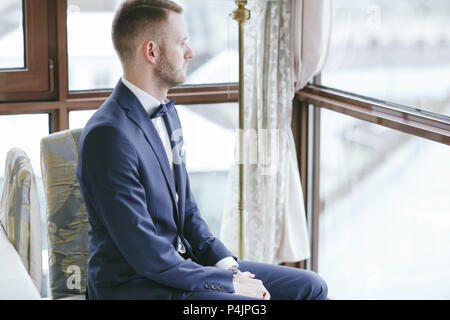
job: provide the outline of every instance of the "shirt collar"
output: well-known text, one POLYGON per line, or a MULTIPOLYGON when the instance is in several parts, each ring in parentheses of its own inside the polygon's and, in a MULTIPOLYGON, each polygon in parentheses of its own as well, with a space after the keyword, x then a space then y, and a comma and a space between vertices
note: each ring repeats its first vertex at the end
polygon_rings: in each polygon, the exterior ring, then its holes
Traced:
POLYGON ((122 76, 122 81, 135 95, 141 103, 147 113, 147 114, 151 114, 158 108, 160 104, 165 102, 159 102, 153 97, 149 94, 140 88, 133 84, 122 76))

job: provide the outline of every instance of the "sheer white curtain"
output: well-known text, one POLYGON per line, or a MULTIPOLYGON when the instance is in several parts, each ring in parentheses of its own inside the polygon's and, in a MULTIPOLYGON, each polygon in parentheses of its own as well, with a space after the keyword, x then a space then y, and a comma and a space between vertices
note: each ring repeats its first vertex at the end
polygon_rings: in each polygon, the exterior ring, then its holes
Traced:
POLYGON ((332 11, 331 0, 291 0, 292 16, 292 41, 294 54, 293 56, 294 60, 293 65, 294 68, 295 92, 301 89, 311 80, 314 75, 318 74, 325 64, 329 47, 331 34, 332 16, 332 11))
MULTIPOLYGON (((305 54, 308 50, 305 34, 322 28, 306 26, 303 23, 320 24, 310 14, 320 15, 324 20, 324 11, 329 10, 329 0, 293 0, 271 1, 249 0, 247 7, 251 12, 251 19, 245 24, 245 80, 244 123, 245 128, 244 227, 244 259, 269 263, 294 262, 309 258, 310 253, 302 191, 294 142, 291 127, 292 102, 296 88, 300 88, 302 82, 306 83, 321 67, 316 63, 324 61, 325 52, 312 50, 311 56, 305 54), (300 54, 302 50, 304 59, 300 54)), ((238 254, 238 154, 238 140, 236 137, 235 163, 230 169, 220 238, 234 254, 238 254)), ((324 31, 319 35, 310 34, 310 37, 329 37, 324 31)))

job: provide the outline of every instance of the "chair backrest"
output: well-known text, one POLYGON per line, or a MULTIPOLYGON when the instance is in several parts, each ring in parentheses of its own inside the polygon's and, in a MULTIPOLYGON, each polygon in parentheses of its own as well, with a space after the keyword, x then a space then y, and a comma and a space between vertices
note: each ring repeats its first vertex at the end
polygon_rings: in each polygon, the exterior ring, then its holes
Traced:
POLYGON ((9 240, 19 254, 21 260, 29 274, 39 293, 41 293, 42 283, 42 251, 41 224, 40 205, 35 177, 30 160, 24 151, 18 148, 12 148, 7 154, 5 168, 5 177, 0 207, 1 216, 0 219, 9 240))
POLYGON ((48 254, 49 260, 49 279, 52 298, 57 299, 85 295, 87 281, 88 239, 89 224, 85 204, 81 194, 79 184, 75 174, 78 161, 78 148, 82 129, 73 129, 52 134, 41 139, 41 167, 44 189, 47 201, 48 254))

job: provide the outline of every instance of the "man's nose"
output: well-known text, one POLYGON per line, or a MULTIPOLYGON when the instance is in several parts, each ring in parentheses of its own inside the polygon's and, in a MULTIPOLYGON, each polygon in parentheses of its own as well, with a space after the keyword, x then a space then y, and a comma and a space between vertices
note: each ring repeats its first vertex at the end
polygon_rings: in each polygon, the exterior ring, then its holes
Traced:
POLYGON ((192 50, 189 46, 190 45, 186 45, 187 49, 185 53, 185 59, 190 59, 194 57, 194 54, 192 50))

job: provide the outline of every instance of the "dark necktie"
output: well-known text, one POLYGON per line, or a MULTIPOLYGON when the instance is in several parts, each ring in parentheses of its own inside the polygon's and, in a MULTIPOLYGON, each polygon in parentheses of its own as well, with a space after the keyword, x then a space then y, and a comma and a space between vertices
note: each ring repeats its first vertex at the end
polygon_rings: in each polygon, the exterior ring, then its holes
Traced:
POLYGON ((158 108, 150 115, 151 119, 154 119, 160 116, 162 116, 170 110, 174 106, 176 98, 175 100, 175 98, 163 104, 160 104, 158 108))

